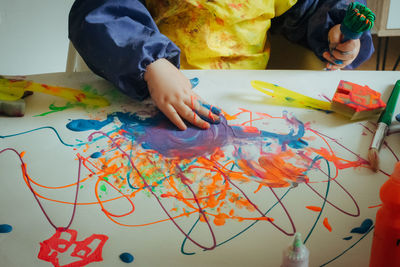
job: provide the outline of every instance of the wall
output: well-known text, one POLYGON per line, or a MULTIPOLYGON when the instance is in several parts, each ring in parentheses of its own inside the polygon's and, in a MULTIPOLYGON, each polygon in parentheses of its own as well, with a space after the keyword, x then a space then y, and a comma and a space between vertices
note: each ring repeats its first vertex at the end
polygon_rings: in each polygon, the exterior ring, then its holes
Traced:
POLYGON ((67 34, 68 26, 68 14, 74 0, 0 0, 0 74, 7 75, 22 75, 65 71, 68 46, 68 38, 67 34))

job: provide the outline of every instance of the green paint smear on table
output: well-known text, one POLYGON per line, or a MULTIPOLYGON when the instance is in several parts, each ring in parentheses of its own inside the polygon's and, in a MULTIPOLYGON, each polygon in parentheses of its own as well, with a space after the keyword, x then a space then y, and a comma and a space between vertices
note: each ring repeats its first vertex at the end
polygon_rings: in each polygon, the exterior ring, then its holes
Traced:
POLYGON ((49 107, 50 111, 40 114, 32 116, 34 117, 43 116, 53 113, 66 110, 67 109, 73 108, 74 107, 82 105, 80 104, 79 104, 67 102, 68 103, 64 106, 58 107, 53 104, 52 103, 49 107))

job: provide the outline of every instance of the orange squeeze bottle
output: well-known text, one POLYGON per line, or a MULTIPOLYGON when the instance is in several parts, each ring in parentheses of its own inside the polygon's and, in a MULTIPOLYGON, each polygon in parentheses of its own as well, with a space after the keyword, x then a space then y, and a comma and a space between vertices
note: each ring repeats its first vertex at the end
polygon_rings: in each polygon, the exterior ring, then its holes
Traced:
POLYGON ((370 267, 400 267, 400 162, 397 162, 393 173, 387 181, 382 186, 380 190, 380 196, 383 205, 377 212, 370 259, 370 267))

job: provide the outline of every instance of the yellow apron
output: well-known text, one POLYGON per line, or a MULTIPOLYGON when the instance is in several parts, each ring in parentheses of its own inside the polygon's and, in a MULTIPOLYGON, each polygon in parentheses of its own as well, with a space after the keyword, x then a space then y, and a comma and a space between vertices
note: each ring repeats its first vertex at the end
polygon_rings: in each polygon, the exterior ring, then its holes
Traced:
POLYGON ((271 24, 271 19, 282 14, 295 4, 297 0, 162 0, 146 0, 146 4, 161 32, 173 41, 181 50, 181 68, 186 69, 265 69, 269 58, 269 45, 267 41, 267 32, 271 24))

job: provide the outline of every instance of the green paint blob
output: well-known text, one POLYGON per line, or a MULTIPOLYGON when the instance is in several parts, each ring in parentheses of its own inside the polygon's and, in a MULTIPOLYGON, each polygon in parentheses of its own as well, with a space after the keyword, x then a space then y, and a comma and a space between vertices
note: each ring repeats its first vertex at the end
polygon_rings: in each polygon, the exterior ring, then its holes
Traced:
POLYGON ((100 190, 106 192, 107 190, 106 186, 104 184, 100 186, 100 190))

